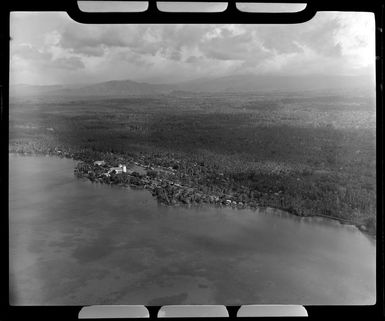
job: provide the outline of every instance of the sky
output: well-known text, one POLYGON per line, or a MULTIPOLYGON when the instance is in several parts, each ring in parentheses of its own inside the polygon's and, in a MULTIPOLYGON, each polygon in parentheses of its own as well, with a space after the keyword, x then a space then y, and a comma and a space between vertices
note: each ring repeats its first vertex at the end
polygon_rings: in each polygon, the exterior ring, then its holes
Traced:
POLYGON ((177 83, 194 79, 242 74, 273 75, 374 75, 375 52, 374 17, 373 13, 341 12, 320 12, 311 20, 302 24, 280 25, 250 25, 232 24, 223 25, 205 24, 151 25, 145 24, 95 25, 81 24, 74 21, 64 12, 12 12, 11 16, 10 71, 10 83, 39 85, 95 83, 112 80, 130 80, 154 83, 177 83))

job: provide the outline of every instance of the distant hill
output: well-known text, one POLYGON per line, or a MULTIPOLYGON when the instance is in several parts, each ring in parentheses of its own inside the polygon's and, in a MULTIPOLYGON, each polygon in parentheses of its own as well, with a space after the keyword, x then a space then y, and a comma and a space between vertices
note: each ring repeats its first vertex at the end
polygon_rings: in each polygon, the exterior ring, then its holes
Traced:
POLYGON ((175 87, 167 85, 142 83, 136 82, 130 80, 117 81, 111 81, 94 84, 73 86, 69 85, 45 86, 21 85, 10 86, 10 96, 31 96, 29 95, 37 96, 58 96, 81 97, 120 97, 137 95, 142 96, 147 96, 157 94, 166 94, 171 92, 175 87))
POLYGON ((206 92, 204 93, 237 92, 294 91, 345 90, 358 90, 371 91, 374 87, 374 80, 368 77, 330 76, 269 76, 247 75, 234 75, 217 78, 209 78, 199 79, 178 84, 153 84, 140 82, 136 82, 131 80, 117 80, 85 85, 59 85, 47 86, 19 85, 11 86, 10 91, 10 96, 44 96, 48 95, 52 96, 73 97, 114 97, 137 96, 148 96, 162 94, 168 94, 178 92, 206 92))
POLYGON ((173 86, 160 84, 155 84, 141 83, 129 80, 125 80, 121 81, 112 81, 104 82, 83 87, 76 91, 72 90, 72 93, 81 94, 87 96, 114 96, 137 95, 144 95, 163 94, 171 92, 174 88, 173 86))
POLYGON ((180 90, 197 92, 240 92, 279 91, 288 91, 329 90, 344 90, 357 89, 361 88, 366 89, 374 88, 374 81, 368 77, 330 76, 269 76, 247 75, 235 75, 212 79, 199 79, 183 83, 179 87, 180 90))
POLYGON ((61 85, 42 86, 34 85, 22 84, 18 84, 20 85, 11 85, 10 88, 10 96, 21 96, 42 95, 46 95, 52 92, 59 91, 65 89, 65 86, 61 85))

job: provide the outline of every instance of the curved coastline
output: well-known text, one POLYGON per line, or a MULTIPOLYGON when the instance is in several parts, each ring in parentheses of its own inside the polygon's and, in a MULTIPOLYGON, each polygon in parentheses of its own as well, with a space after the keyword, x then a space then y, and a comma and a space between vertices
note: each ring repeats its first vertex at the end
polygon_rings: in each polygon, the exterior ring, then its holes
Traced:
POLYGON ((71 159, 45 156, 10 156, 10 221, 13 281, 18 292, 14 304, 100 304, 108 297, 108 304, 147 304, 155 302, 173 303, 174 297, 186 293, 177 304, 235 304, 242 301, 264 304, 284 303, 371 304, 375 297, 375 260, 376 242, 353 226, 344 226, 335 221, 321 218, 298 217, 283 211, 268 208, 240 209, 207 205, 177 206, 162 205, 144 189, 140 190, 105 184, 92 184, 87 178, 75 179, 73 169, 77 162, 71 159), (71 281, 58 284, 57 277, 71 281), (67 289, 77 289, 75 298, 67 289), (87 282, 88 286, 79 288, 75 285, 87 282), (347 295, 341 296, 341 289, 347 295))
POLYGON ((323 219, 336 221, 343 225, 352 225, 362 232, 375 239, 377 230, 370 225, 361 224, 352 220, 330 215, 326 215, 319 213, 308 214, 304 215, 296 210, 278 206, 275 204, 260 205, 258 201, 242 202, 229 195, 223 196, 205 194, 189 186, 182 185, 175 183, 168 179, 157 179, 148 175, 149 170, 151 172, 158 170, 164 171, 164 168, 157 168, 147 164, 141 164, 139 160, 133 157, 129 159, 123 159, 122 155, 118 155, 111 153, 100 153, 104 155, 109 154, 110 158, 103 167, 93 164, 98 159, 91 159, 87 155, 87 151, 73 152, 62 149, 51 149, 43 151, 23 152, 10 150, 9 154, 25 156, 45 156, 71 159, 77 162, 74 169, 74 174, 79 178, 84 178, 94 183, 98 183, 123 187, 146 189, 157 199, 158 203, 168 206, 181 206, 185 207, 196 206, 206 206, 225 207, 237 209, 247 209, 256 210, 260 208, 271 208, 299 217, 318 217, 323 219), (100 173, 101 168, 105 170, 117 166, 118 161, 126 161, 131 164, 127 168, 138 167, 144 168, 141 174, 135 171, 130 171, 130 174, 124 173, 109 176, 103 175, 106 171, 100 173), (179 191, 188 190, 189 194, 175 193, 175 190, 179 191), (82 169, 79 164, 87 164, 82 169), (99 170, 99 176, 95 174, 95 170, 99 170))

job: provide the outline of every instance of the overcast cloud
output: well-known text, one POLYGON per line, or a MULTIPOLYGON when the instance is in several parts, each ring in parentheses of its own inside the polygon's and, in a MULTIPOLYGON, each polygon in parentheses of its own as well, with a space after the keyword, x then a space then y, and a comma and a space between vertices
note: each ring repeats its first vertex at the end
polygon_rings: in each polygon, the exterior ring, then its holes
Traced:
POLYGON ((303 24, 287 25, 91 25, 79 24, 71 20, 66 13, 51 12, 43 13, 19 13, 11 14, 11 83, 44 85, 49 84, 99 82, 119 79, 164 83, 178 82, 198 78, 250 73, 261 74, 295 75, 304 74, 353 75, 374 74, 375 49, 374 38, 374 16, 369 13, 349 13, 325 12, 317 14, 312 20, 303 24))

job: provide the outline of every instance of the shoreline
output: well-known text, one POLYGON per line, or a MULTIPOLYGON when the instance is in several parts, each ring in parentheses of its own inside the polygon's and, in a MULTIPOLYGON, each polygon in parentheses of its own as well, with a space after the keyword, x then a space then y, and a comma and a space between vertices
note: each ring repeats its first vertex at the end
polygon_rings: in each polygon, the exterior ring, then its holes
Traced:
POLYGON ((232 195, 215 195, 205 194, 193 187, 179 184, 170 180, 171 170, 165 174, 166 178, 149 177, 147 172, 156 171, 167 171, 167 169, 156 165, 152 166, 139 163, 138 159, 132 158, 128 161, 132 164, 146 169, 146 174, 140 174, 134 171, 129 174, 113 174, 111 178, 107 176, 102 177, 105 172, 101 172, 116 164, 116 160, 122 160, 121 155, 100 152, 103 154, 108 154, 112 159, 103 167, 92 163, 98 160, 85 157, 87 151, 75 152, 62 151, 62 149, 54 149, 47 151, 21 152, 9 150, 9 154, 24 156, 45 156, 71 159, 78 162, 75 166, 74 175, 78 177, 82 177, 94 183, 94 182, 108 185, 115 185, 118 187, 128 187, 148 190, 157 201, 159 203, 166 206, 209 206, 224 207, 236 209, 248 209, 255 210, 259 208, 270 208, 282 211, 288 214, 300 217, 318 217, 331 220, 336 221, 343 225, 352 225, 365 234, 376 239, 376 231, 358 222, 343 218, 336 217, 319 213, 303 215, 295 210, 291 211, 284 207, 264 205, 259 204, 254 198, 251 202, 242 202, 232 195), (84 168, 79 170, 79 164, 86 164, 84 168))

